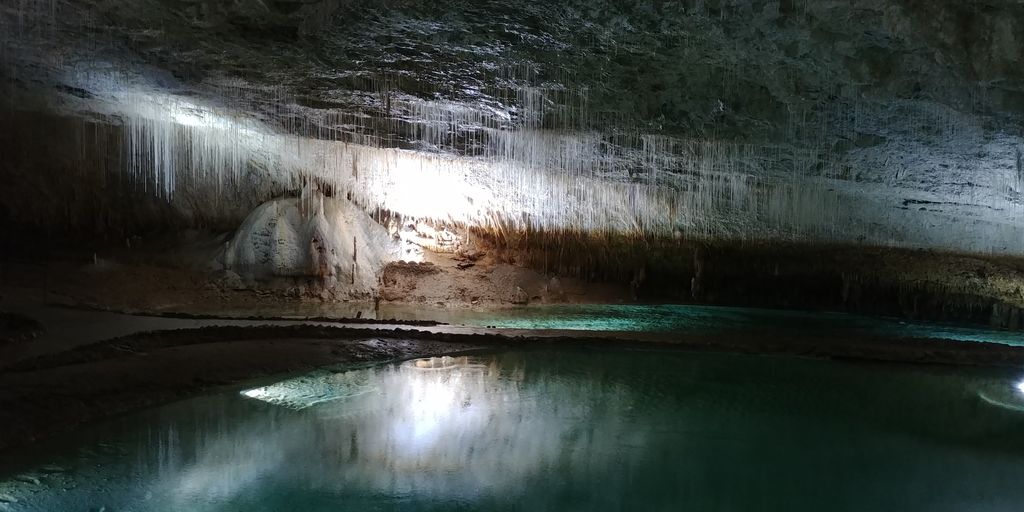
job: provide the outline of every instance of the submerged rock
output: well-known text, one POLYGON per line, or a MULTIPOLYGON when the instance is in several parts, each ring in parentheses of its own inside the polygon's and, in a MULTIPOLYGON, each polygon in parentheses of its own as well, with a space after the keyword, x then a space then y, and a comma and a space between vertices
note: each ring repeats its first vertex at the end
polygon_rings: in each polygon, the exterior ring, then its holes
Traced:
POLYGON ((34 476, 30 475, 19 475, 14 478, 21 482, 28 483, 34 485, 41 485, 40 479, 34 476))

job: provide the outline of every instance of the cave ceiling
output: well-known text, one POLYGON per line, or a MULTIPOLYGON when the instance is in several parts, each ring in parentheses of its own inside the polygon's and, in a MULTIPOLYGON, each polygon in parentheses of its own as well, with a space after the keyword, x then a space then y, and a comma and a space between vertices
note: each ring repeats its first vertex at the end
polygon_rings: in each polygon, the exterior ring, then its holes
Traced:
MULTIPOLYGON (((113 119, 123 114, 124 91, 187 99, 188 104, 225 111, 281 134, 448 155, 491 156, 505 151, 494 142, 507 133, 594 134, 601 177, 628 182, 671 178, 693 173, 693 159, 675 159, 692 140, 734 145, 726 153, 754 155, 730 160, 727 171, 829 179, 825 188, 844 194, 889 195, 878 201, 888 209, 923 205, 946 217, 980 216, 1006 230, 1019 225, 1021 121, 1024 110, 1024 3, 1015 0, 961 1, 884 0, 842 1, 699 0, 628 2, 589 0, 548 1, 139 0, 1 0, 0 70, 11 104, 113 119)), ((564 155, 548 167, 574 166, 564 155)), ((669 184, 677 189, 689 186, 685 180, 669 184)))

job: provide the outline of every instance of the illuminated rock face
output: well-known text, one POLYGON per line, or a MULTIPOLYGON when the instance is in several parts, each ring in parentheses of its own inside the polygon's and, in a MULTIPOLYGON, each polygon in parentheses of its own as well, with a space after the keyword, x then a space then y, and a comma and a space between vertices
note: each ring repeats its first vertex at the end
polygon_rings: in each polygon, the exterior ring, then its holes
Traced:
POLYGON ((283 278, 304 278, 319 285, 338 290, 346 290, 352 295, 366 295, 376 288, 378 275, 385 264, 400 258, 400 241, 364 212, 345 200, 313 194, 308 197, 273 200, 262 205, 245 220, 225 249, 224 261, 226 269, 238 274, 246 281, 270 281, 283 278))
MULTIPOLYGON (((1024 6, 1008 0, 974 6, 955 1, 873 0, 850 2, 694 0, 645 4, 593 1, 544 2, 528 0, 473 2, 276 2, 71 2, 25 1, 0 13, 5 63, 0 69, 13 107, 74 113, 120 126, 122 158, 103 161, 144 182, 158 199, 187 202, 197 189, 240 183, 254 196, 271 199, 270 191, 299 190, 310 177, 327 184, 369 212, 381 208, 403 215, 498 229, 538 229, 660 238, 845 242, 1015 254, 1024 253, 1022 123, 1024 72, 1018 62, 1024 41, 1013 28, 1024 24, 1024 6)), ((69 153, 89 142, 70 141, 69 153)))

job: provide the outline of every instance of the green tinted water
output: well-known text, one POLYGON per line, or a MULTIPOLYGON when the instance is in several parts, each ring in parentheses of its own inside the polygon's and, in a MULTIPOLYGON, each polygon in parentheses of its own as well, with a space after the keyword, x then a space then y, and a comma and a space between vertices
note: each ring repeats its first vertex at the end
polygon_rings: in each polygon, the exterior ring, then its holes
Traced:
POLYGON ((542 510, 1016 511, 1024 502, 1024 395, 1016 386, 1024 371, 854 363, 666 351, 550 349, 484 355, 465 359, 385 365, 350 371, 323 371, 246 390, 193 399, 130 416, 6 460, 7 472, 0 493, 19 502, 5 504, 11 510, 197 511, 542 510))
POLYGON ((518 329, 555 329, 601 331, 712 333, 729 332, 770 332, 774 335, 793 333, 822 332, 845 336, 926 337, 966 341, 978 341, 1024 346, 1024 334, 1018 331, 999 330, 902 321, 894 319, 858 316, 851 314, 690 305, 646 305, 578 304, 574 305, 535 305, 500 309, 451 313, 442 318, 448 322, 474 326, 489 326, 518 329))

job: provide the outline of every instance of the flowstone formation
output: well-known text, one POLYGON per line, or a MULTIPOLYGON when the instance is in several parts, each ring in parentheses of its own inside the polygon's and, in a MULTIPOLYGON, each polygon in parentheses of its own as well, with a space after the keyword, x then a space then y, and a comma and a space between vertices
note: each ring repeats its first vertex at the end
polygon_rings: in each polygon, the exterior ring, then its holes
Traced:
POLYGON ((377 287, 378 276, 386 263, 399 260, 402 255, 402 242, 397 233, 393 236, 364 212, 345 200, 329 197, 315 192, 301 197, 272 200, 262 205, 249 215, 226 246, 222 255, 225 277, 229 283, 236 282, 238 287, 245 285, 266 284, 312 293, 344 291, 344 297, 369 296, 377 287))

